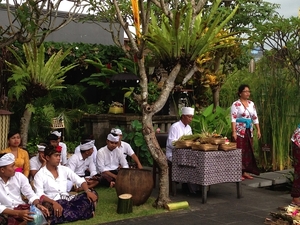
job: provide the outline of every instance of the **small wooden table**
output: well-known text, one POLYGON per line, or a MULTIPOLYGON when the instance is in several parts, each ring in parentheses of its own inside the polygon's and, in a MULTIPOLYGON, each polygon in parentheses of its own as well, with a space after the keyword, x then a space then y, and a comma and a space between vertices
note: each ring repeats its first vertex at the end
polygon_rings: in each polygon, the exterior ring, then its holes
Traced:
MULTIPOLYGON (((188 182, 197 184, 202 185, 202 203, 206 203, 207 199, 207 193, 209 185, 228 182, 236 182, 237 190, 237 198, 241 197, 240 185, 242 173, 242 153, 241 149, 232 150, 228 151, 203 151, 188 149, 174 149, 172 153, 172 182, 177 182, 186 183, 188 182)), ((176 194, 176 188, 174 188, 172 193, 176 194)))

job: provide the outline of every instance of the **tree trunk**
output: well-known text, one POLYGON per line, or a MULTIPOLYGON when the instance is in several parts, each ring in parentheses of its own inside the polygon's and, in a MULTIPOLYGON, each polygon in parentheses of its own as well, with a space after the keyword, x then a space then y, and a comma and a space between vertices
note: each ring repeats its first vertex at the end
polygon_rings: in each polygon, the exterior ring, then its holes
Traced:
POLYGON ((23 114, 23 116, 20 121, 20 128, 21 142, 21 146, 24 148, 26 148, 28 139, 28 134, 29 126, 32 114, 32 112, 27 108, 26 108, 23 114))
POLYGON ((160 168, 159 173, 160 180, 159 181, 159 193, 157 198, 153 206, 157 208, 167 208, 167 204, 170 202, 169 193, 169 185, 168 166, 167 159, 165 154, 160 147, 156 138, 152 120, 152 115, 148 114, 144 115, 143 116, 143 121, 142 119, 143 126, 143 130, 144 136, 148 146, 150 152, 153 158, 157 163, 159 168, 160 168))
POLYGON ((213 86, 211 89, 213 94, 213 105, 214 103, 213 112, 217 111, 216 110, 216 107, 219 106, 219 100, 220 96, 219 98, 220 92, 220 87, 218 84, 217 86, 213 86))

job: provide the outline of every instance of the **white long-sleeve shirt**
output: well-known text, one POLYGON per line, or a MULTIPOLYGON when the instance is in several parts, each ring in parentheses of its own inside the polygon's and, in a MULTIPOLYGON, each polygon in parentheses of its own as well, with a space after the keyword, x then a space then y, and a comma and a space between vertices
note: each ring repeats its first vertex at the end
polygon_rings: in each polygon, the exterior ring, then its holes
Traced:
POLYGON ((25 204, 25 203, 22 199, 21 192, 29 201, 29 203, 31 203, 35 200, 40 198, 34 193, 32 189, 31 185, 30 185, 27 177, 22 173, 16 172, 14 176, 9 179, 5 184, 1 177, 0 180, 0 213, 1 213, 7 208, 12 209, 17 206, 21 204, 25 204))
POLYGON ((122 168, 129 168, 128 163, 126 160, 125 161, 124 154, 116 148, 115 149, 111 151, 106 146, 101 148, 100 148, 97 153, 97 161, 96 168, 97 166, 97 171, 101 173, 101 172, 114 170, 118 169, 118 168, 120 164, 122 168))
POLYGON ((166 147, 166 156, 169 161, 172 161, 172 149, 174 149, 173 142, 178 140, 181 136, 186 135, 190 135, 192 134, 192 130, 190 126, 188 125, 185 126, 182 122, 181 120, 173 124, 172 125, 169 130, 168 135, 168 137, 166 147))
POLYGON ((92 156, 87 157, 89 158, 83 159, 81 152, 72 155, 69 159, 66 166, 76 173, 77 175, 81 176, 81 177, 85 175, 85 171, 88 169, 90 172, 90 176, 93 176, 97 174, 96 169, 92 156))
MULTIPOLYGON (((91 157, 93 158, 95 166, 96 164, 97 149, 95 145, 93 147, 93 153, 91 157)), ((75 148, 74 153, 75 154, 76 153, 80 153, 80 145, 79 145, 75 148)))
POLYGON ((85 183, 85 179, 80 177, 69 168, 68 167, 59 165, 57 168, 58 172, 58 177, 55 179, 51 172, 48 170, 46 166, 45 166, 39 170, 36 174, 34 178, 34 185, 36 193, 40 198, 43 194, 50 198, 54 200, 62 199, 61 198, 61 196, 67 196, 69 195, 67 191, 67 185, 68 179, 75 183, 79 188, 84 181, 85 183))
POLYGON ((59 142, 59 146, 63 147, 62 148, 61 153, 61 159, 60 161, 62 165, 66 165, 67 161, 67 147, 65 143, 61 142, 59 142))

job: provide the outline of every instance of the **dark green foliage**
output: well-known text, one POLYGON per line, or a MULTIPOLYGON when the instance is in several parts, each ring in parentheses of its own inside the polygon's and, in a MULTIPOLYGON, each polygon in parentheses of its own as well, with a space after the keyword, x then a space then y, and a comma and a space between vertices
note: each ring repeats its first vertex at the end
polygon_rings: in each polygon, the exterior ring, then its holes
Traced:
POLYGON ((131 122, 131 129, 129 133, 123 132, 123 135, 124 141, 128 142, 134 150, 140 161, 143 166, 149 166, 153 165, 153 159, 149 150, 146 142, 143 135, 142 128, 142 124, 139 120, 135 120, 131 122))
POLYGON ((230 108, 225 109, 218 106, 215 112, 213 112, 213 105, 211 105, 204 109, 204 111, 199 115, 194 115, 193 122, 192 120, 191 126, 194 134, 195 133, 200 133, 204 132, 221 134, 223 136, 230 137, 231 127, 230 112, 230 108))

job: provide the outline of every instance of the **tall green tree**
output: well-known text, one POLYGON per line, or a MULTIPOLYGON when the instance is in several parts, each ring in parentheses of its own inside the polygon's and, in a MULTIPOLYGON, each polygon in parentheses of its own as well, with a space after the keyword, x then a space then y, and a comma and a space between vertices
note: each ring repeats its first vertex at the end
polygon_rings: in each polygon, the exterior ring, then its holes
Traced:
MULTIPOLYGON (((113 0, 112 2, 108 1, 100 1, 104 8, 99 7, 100 3, 97 1, 90 1, 94 15, 105 16, 113 22, 117 21, 124 30, 129 40, 129 50, 128 55, 132 55, 137 62, 139 71, 141 94, 135 97, 141 107, 142 113, 143 134, 150 152, 160 169, 160 177, 159 194, 155 204, 156 207, 163 207, 170 201, 169 196, 168 166, 166 157, 159 145, 155 136, 155 132, 152 121, 153 115, 162 109, 175 85, 175 81, 179 73, 184 73, 183 79, 196 70, 195 60, 198 56, 218 47, 218 43, 226 36, 215 36, 234 15, 237 9, 236 8, 230 12, 222 9, 221 0, 214 1, 211 11, 204 16, 203 11, 207 0, 191 1, 189 4, 184 1, 173 1, 169 2, 150 0, 146 2, 134 0, 132 4, 133 13, 129 11, 131 7, 124 1, 113 0), (168 73, 159 97, 155 102, 149 103, 147 64, 145 57, 146 53, 168 73), (129 30, 129 25, 133 25, 137 28, 135 34, 129 30)), ((111 33, 117 39, 118 35, 111 33)), ((122 48, 126 51, 126 45, 122 48)))
POLYGON ((65 57, 70 53, 70 49, 64 52, 61 50, 55 54, 52 55, 46 63, 45 60, 45 49, 43 43, 39 48, 34 39, 32 41, 23 45, 23 50, 25 54, 26 62, 23 61, 18 55, 18 51, 9 48, 17 60, 19 64, 13 64, 7 61, 6 63, 13 75, 8 80, 10 87, 8 94, 9 98, 15 98, 18 100, 22 99, 26 104, 23 115, 20 122, 20 132, 22 139, 22 145, 26 147, 28 136, 28 130, 32 114, 34 111, 33 102, 38 98, 46 96, 50 90, 65 88, 62 84, 64 81, 64 74, 68 71, 77 66, 77 64, 73 64, 63 67, 61 64, 65 57))

